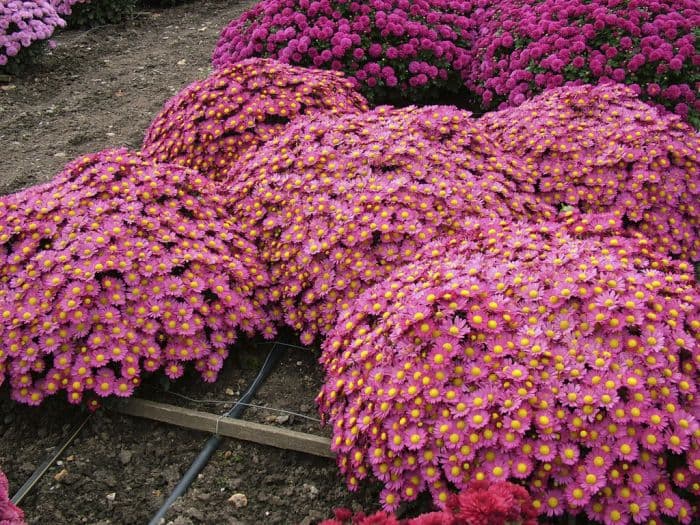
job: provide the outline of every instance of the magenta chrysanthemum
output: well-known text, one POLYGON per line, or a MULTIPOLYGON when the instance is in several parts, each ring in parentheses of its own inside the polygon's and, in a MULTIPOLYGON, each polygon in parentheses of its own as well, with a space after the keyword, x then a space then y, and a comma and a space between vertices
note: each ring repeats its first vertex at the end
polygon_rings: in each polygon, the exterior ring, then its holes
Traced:
POLYGON ((238 220, 242 234, 257 245, 263 259, 270 265, 271 287, 265 294, 276 302, 289 325, 302 332, 305 343, 332 327, 339 311, 348 308, 364 288, 381 280, 396 267, 413 260, 420 246, 440 235, 454 235, 468 216, 516 219, 555 215, 548 205, 535 206, 532 194, 515 192, 515 178, 525 188, 528 179, 515 160, 503 155, 475 130, 468 113, 448 107, 391 109, 385 106, 361 115, 308 117, 291 124, 284 133, 243 158, 228 175, 229 185, 223 190, 230 198, 230 213, 238 220))
POLYGON ((461 82, 460 73, 469 62, 469 48, 478 27, 478 20, 472 17, 473 2, 461 0, 399 0, 356 2, 329 0, 263 0, 234 20, 223 30, 214 52, 212 60, 215 68, 227 67, 240 60, 255 56, 270 57, 289 63, 310 67, 344 71, 373 103, 392 103, 399 100, 415 103, 427 100, 437 101, 443 95, 456 92, 461 82))
POLYGON ((490 138, 503 150, 522 159, 537 184, 536 200, 555 206, 565 204, 586 212, 611 212, 623 219, 627 229, 639 231, 649 238, 656 249, 692 260, 700 260, 700 136, 676 116, 653 108, 638 99, 630 89, 621 85, 583 86, 552 89, 518 107, 488 114, 478 121, 490 138))
POLYGON ((592 233, 589 219, 572 216, 567 226, 547 222, 533 225, 467 219, 459 240, 441 240, 425 248, 416 262, 397 269, 381 283, 360 295, 341 316, 324 344, 322 359, 328 378, 317 401, 324 416, 333 429, 333 447, 351 488, 371 474, 385 484, 384 504, 390 508, 429 489, 438 504, 447 502, 449 483, 461 489, 473 479, 500 481, 513 477, 527 482, 538 510, 549 515, 585 512, 594 520, 596 512, 622 513, 624 524, 657 514, 634 503, 646 498, 681 523, 690 523, 692 510, 672 476, 680 464, 684 485, 700 483, 697 455, 700 445, 697 392, 700 362, 700 297, 689 262, 675 262, 649 251, 647 239, 592 233))
POLYGON ((141 370, 163 369, 172 376, 182 372, 182 364, 192 361, 205 380, 214 380, 238 331, 273 333, 254 291, 268 282, 265 270, 259 262, 255 247, 238 235, 230 219, 224 213, 212 182, 195 172, 173 165, 157 165, 125 150, 111 150, 79 158, 49 183, 0 199, 0 339, 0 369, 7 374, 14 399, 33 404, 63 389, 71 402, 79 402, 85 393, 128 395, 140 379, 141 370))
POLYGON ((470 63, 463 73, 467 86, 481 95, 484 108, 518 105, 535 94, 573 82, 594 84, 611 81, 629 84, 646 100, 662 105, 699 125, 700 109, 697 81, 700 62, 700 40, 696 31, 700 21, 700 6, 696 0, 639 1, 597 0, 521 0, 495 1, 479 1, 485 8, 475 13, 478 33, 471 47, 472 55, 470 63))
POLYGON ((204 80, 193 83, 167 102, 148 130, 143 145, 143 155, 161 162, 169 162, 196 169, 210 178, 221 178, 248 148, 262 143, 281 133, 289 122, 297 116, 320 111, 336 114, 352 113, 366 110, 366 101, 351 86, 341 73, 316 71, 291 66, 265 59, 249 59, 217 71, 204 80))

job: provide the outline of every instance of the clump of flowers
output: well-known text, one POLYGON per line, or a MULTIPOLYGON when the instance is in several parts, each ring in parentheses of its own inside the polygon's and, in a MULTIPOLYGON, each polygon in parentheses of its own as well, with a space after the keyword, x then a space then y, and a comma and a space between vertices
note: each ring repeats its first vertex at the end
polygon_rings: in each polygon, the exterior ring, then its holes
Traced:
POLYGON ((340 73, 316 71, 290 66, 266 59, 249 59, 219 70, 206 79, 193 83, 170 100, 148 129, 143 146, 144 155, 162 162, 170 162, 193 168, 214 179, 223 177, 248 148, 260 144, 281 133, 289 122, 297 116, 319 111, 335 114, 354 113, 366 110, 366 102, 340 73))
POLYGON ((333 428, 332 446, 351 489, 368 476, 376 477, 385 485, 381 498, 386 511, 428 489, 439 506, 449 504, 449 485, 464 489, 473 480, 502 481, 515 478, 526 484, 537 510, 549 516, 585 514, 589 520, 615 524, 661 521, 663 516, 683 525, 698 517, 689 502, 700 496, 700 428, 697 390, 700 377, 700 295, 689 263, 673 261, 648 249, 649 241, 642 236, 624 237, 615 235, 614 217, 570 216, 568 224, 549 223, 527 224, 466 219, 459 239, 438 241, 426 247, 415 262, 396 269, 387 279, 362 294, 340 317, 324 344, 322 362, 328 377, 318 398, 321 414, 333 428))
POLYGON ((639 100, 630 88, 622 85, 567 87, 551 89, 518 107, 487 114, 477 122, 495 143, 505 151, 522 159, 537 187, 535 199, 554 206, 567 205, 587 213, 612 212, 622 218, 627 229, 642 232, 658 250, 692 260, 700 260, 700 136, 677 116, 656 109, 639 100))
POLYGON ((381 107, 358 115, 305 117, 291 124, 284 133, 246 155, 231 171, 221 190, 229 197, 230 214, 237 219, 242 234, 257 246, 264 261, 270 265, 271 285, 265 295, 273 299, 288 324, 301 333, 305 344, 331 329, 340 310, 349 308, 363 289, 382 280, 397 267, 414 259, 420 246, 440 235, 455 236, 467 216, 515 219, 554 216, 556 210, 546 205, 536 205, 531 193, 515 191, 517 178, 525 188, 527 177, 516 160, 500 153, 473 125, 468 113, 448 107, 402 108, 381 107))
POLYGON ((52 2, 45 0, 11 0, 0 3, 0 71, 4 70, 13 73, 22 69, 23 65, 31 61, 37 48, 37 44, 50 38, 56 29, 65 26, 65 22, 58 14, 52 2))
POLYGON ((520 104, 534 94, 572 82, 595 84, 607 80, 629 84, 645 99, 663 105, 684 117, 689 117, 697 127, 700 123, 700 99, 697 86, 700 61, 700 42, 697 31, 700 21, 700 6, 696 0, 673 0, 665 2, 593 0, 545 0, 538 2, 526 0, 510 0, 506 2, 484 2, 485 8, 477 13, 479 32, 471 48, 473 56, 464 74, 468 87, 480 95, 485 108, 520 104))
POLYGON ((464 525, 537 525, 537 513, 527 492, 522 486, 507 482, 490 483, 485 481, 471 482, 461 493, 450 495, 447 506, 444 510, 422 514, 414 518, 401 520, 383 510, 369 516, 361 512, 355 513, 347 509, 338 509, 334 510, 335 518, 323 521, 319 525, 464 525))
POLYGON ((428 0, 374 0, 367 2, 350 2, 330 0, 264 0, 232 22, 223 31, 213 55, 213 63, 216 68, 226 67, 235 62, 252 56, 271 57, 289 63, 318 68, 343 71, 352 78, 371 102, 380 103, 435 101, 462 88, 460 73, 470 61, 469 49, 477 27, 472 16, 473 3, 468 1, 428 0))
POLYGON ((10 501, 9 492, 9 483, 4 473, 0 469, 0 525, 25 525, 23 511, 10 501))
POLYGON ((80 4, 89 3, 91 0, 52 0, 51 2, 59 15, 67 16, 71 15, 73 8, 76 4, 80 4))
POLYGON ((235 224, 225 213, 212 182, 193 171, 172 165, 157 165, 125 150, 109 150, 77 159, 51 182, 0 199, 0 368, 0 381, 7 375, 13 400, 37 405, 47 396, 64 390, 71 404, 80 402, 85 394, 129 396, 143 373, 163 369, 170 378, 180 377, 186 364, 192 362, 205 381, 213 381, 239 331, 271 335, 273 330, 254 291, 268 281, 254 246, 236 233, 235 224))

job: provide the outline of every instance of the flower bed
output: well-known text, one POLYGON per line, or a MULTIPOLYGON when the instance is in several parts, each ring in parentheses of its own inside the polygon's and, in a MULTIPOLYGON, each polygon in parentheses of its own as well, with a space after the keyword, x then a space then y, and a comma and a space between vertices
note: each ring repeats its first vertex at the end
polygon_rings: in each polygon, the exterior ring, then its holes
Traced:
POLYGON ((472 479, 496 481, 519 478, 529 486, 536 508, 549 516, 585 513, 589 520, 623 524, 668 516, 680 523, 690 523, 693 511, 688 503, 700 493, 700 430, 695 399, 700 358, 700 293, 693 281, 691 265, 645 254, 648 240, 595 233, 596 218, 572 216, 569 225, 471 221, 458 241, 440 241, 428 246, 414 263, 396 269, 387 279, 364 293, 344 311, 323 346, 322 362, 328 377, 319 398, 320 409, 333 430, 333 447, 351 488, 370 475, 384 483, 382 502, 388 510, 428 489, 439 505, 448 502, 449 484, 464 489, 472 479))
POLYGON ((222 67, 250 56, 273 57, 285 62, 347 72, 371 103, 411 103, 452 100, 464 106, 486 110, 518 105, 542 91, 571 83, 580 84, 612 81, 630 84, 643 99, 667 107, 700 127, 700 99, 697 94, 700 42, 694 29, 700 24, 700 8, 695 0, 674 0, 670 2, 624 2, 605 0, 546 0, 539 2, 524 0, 465 2, 447 2, 443 0, 351 2, 324 0, 265 0, 232 22, 222 33, 213 56, 214 67, 222 67))
POLYGON ((366 101, 354 91, 341 74, 307 70, 264 59, 249 59, 216 72, 206 79, 191 84, 166 103, 147 131, 143 146, 144 155, 162 162, 170 162, 194 168, 211 178, 221 179, 248 148, 260 144, 281 133, 289 122, 299 115, 322 111, 332 114, 356 113, 366 109, 366 101))
POLYGON ((484 109, 520 104, 534 94, 572 82, 593 84, 609 80, 629 84, 647 100, 663 105, 684 117, 690 117, 697 127, 700 123, 700 100, 697 89, 700 61, 700 42, 696 31, 700 23, 700 7, 695 0, 673 0, 664 2, 592 0, 546 0, 539 2, 527 0, 510 0, 506 2, 489 2, 479 18, 479 33, 472 47, 474 54, 466 72, 467 86, 481 96, 484 109))
POLYGON ((312 67, 345 71, 357 84, 371 103, 438 101, 446 95, 459 91, 461 84, 460 73, 469 61, 468 51, 477 23, 472 17, 472 3, 463 1, 431 0, 398 0, 362 2, 291 0, 263 0, 224 29, 213 55, 214 67, 220 68, 252 56, 272 57, 285 62, 312 67))
POLYGON ((654 249, 680 256, 688 260, 700 260, 700 136, 676 116, 649 106, 640 100, 629 87, 617 85, 571 87, 551 89, 518 107, 487 114, 477 124, 504 151, 521 159, 537 188, 534 197, 537 201, 556 206, 572 206, 585 213, 612 212, 622 219, 627 229, 642 232, 651 240, 654 249))
POLYGON ((271 288, 263 293, 273 299, 288 324, 302 333, 302 340, 309 344, 316 335, 329 332, 340 310, 350 307, 364 288, 382 280, 395 268, 414 259, 420 246, 438 236, 453 235, 467 216, 515 219, 554 216, 557 212, 547 204, 536 205, 530 193, 516 191, 516 177, 525 188, 527 177, 516 160, 500 153, 473 125, 468 113, 447 107, 393 109, 386 107, 371 112, 337 117, 322 115, 299 119, 279 135, 235 164, 222 191, 229 199, 229 213, 239 221, 242 234, 257 246, 264 260, 270 265, 271 288))
POLYGON ((156 165, 122 149, 85 156, 72 163, 51 182, 0 199, 0 321, 0 336, 5 344, 0 350, 0 384, 7 373, 13 399, 36 406, 47 396, 66 390, 69 402, 78 404, 86 394, 129 396, 139 383, 142 372, 163 369, 170 378, 180 377, 187 362, 192 362, 205 380, 213 382, 239 332, 273 334, 255 289, 266 284, 267 276, 252 245, 237 234, 234 224, 222 213, 219 198, 209 179, 174 165, 156 165))

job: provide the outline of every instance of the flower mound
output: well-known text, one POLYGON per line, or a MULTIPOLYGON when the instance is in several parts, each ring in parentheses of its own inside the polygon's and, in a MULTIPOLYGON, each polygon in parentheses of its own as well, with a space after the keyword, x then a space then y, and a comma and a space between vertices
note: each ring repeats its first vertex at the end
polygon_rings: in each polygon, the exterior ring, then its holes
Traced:
POLYGON ((689 264, 645 255, 647 240, 610 235, 569 235, 566 231, 595 230, 595 221, 582 218, 565 227, 552 223, 533 225, 472 221, 459 241, 440 241, 426 248, 418 262, 399 268, 382 283, 362 294, 342 316, 324 344, 322 360, 328 377, 318 399, 324 418, 333 425, 333 448, 351 489, 371 473, 385 484, 382 501, 387 511, 429 489, 438 505, 448 502, 448 482, 461 489, 472 479, 498 481, 513 478, 527 482, 536 508, 550 516, 584 512, 590 520, 611 523, 639 522, 663 515, 685 524, 692 522, 689 501, 700 495, 700 433, 697 391, 700 372, 700 295, 689 264))
POLYGON ((218 178, 228 170, 249 147, 260 144, 281 133, 288 122, 297 116, 317 111, 343 114, 366 110, 366 101, 353 90, 349 82, 339 73, 312 71, 279 63, 273 60, 250 59, 218 71, 206 79, 192 84, 168 101, 147 132, 143 147, 143 154, 160 162, 168 162, 194 168, 212 178, 218 178))
POLYGON ((413 259, 419 246, 439 235, 454 235, 465 216, 520 218, 555 215, 548 205, 535 207, 531 194, 515 192, 515 177, 525 186, 526 176, 515 161, 502 154, 475 131, 469 113, 447 107, 408 108, 398 109, 381 107, 372 112, 338 117, 323 115, 305 118, 291 124, 286 132, 245 157, 229 174, 230 214, 238 220, 242 234, 257 246, 263 259, 270 265, 271 288, 263 294, 275 300, 289 325, 302 332, 305 344, 332 328, 339 310, 348 307, 362 289, 381 280, 397 266, 413 259))
POLYGON ((129 395, 139 383, 142 370, 153 371, 163 368, 172 379, 183 374, 183 365, 192 360, 204 379, 213 382, 227 354, 227 346, 236 339, 237 331, 272 333, 253 290, 267 282, 254 247, 239 236, 222 210, 212 182, 196 173, 173 165, 156 165, 122 149, 85 156, 72 163, 51 182, 0 199, 0 340, 0 380, 7 373, 14 400, 37 405, 46 396, 65 389, 69 402, 78 403, 90 390, 99 395, 129 395))
POLYGON ((0 69, 5 66, 24 49, 29 48, 33 43, 50 38, 56 28, 65 27, 65 22, 58 14, 52 2, 44 0, 11 0, 0 3, 0 69))
POLYGON ((24 525, 24 512, 11 502, 9 496, 9 484, 7 478, 4 473, 0 469, 0 525, 24 525))
POLYGON ((506 525, 510 524, 529 525, 537 525, 537 512, 532 505, 529 495, 523 487, 507 482, 490 483, 483 481, 470 483, 466 489, 460 493, 451 495, 446 510, 422 514, 414 518, 399 521, 395 516, 382 511, 368 516, 363 513, 353 514, 349 509, 335 509, 335 519, 322 521, 319 525, 506 525))
POLYGON ((677 116, 656 110, 638 99, 629 88, 619 85, 583 86, 552 89, 518 107, 488 114, 478 121, 486 134, 504 150, 523 159, 538 188, 535 198, 551 205, 567 204, 585 212, 613 212, 622 217, 628 229, 639 231, 649 238, 657 249, 692 260, 700 260, 700 135, 681 122, 677 116))
POLYGON ((263 0, 231 23, 223 31, 213 55, 213 66, 220 68, 252 56, 271 57, 292 64, 343 71, 354 79, 372 103, 394 103, 398 100, 414 103, 427 100, 435 101, 447 93, 453 93, 461 87, 460 71, 469 63, 469 47, 474 38, 475 22, 471 17, 472 2, 458 0, 373 0, 366 2, 323 0, 263 0))
POLYGON ((472 47, 474 55, 465 76, 468 87, 480 94, 485 108, 497 105, 518 105, 534 94, 571 82, 597 83, 601 79, 635 85, 645 99, 661 104, 700 125, 700 98, 697 91, 700 44, 696 30, 700 23, 700 4, 695 0, 669 0, 664 2, 603 0, 510 0, 506 2, 486 2, 487 7, 477 15, 479 34, 472 47))

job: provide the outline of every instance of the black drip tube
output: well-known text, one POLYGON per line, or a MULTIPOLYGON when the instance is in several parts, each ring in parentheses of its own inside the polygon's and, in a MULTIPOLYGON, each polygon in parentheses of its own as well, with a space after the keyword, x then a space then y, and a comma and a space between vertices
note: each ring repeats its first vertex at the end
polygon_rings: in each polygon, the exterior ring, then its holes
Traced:
POLYGON ((90 413, 82 422, 78 424, 60 446, 51 454, 45 460, 35 471, 10 500, 17 506, 27 494, 36 484, 78 435, 91 417, 90 413))
MULTIPOLYGON (((211 457, 221 444, 222 439, 221 435, 213 435, 208 439, 203 448, 176 486, 173 491, 149 523, 149 525, 159 525, 172 505, 180 496, 184 495, 188 488, 208 463, 211 457)), ((274 344, 256 377, 233 407, 223 417, 236 419, 245 411, 249 402, 272 371, 279 360, 283 351, 280 345, 274 344)))

